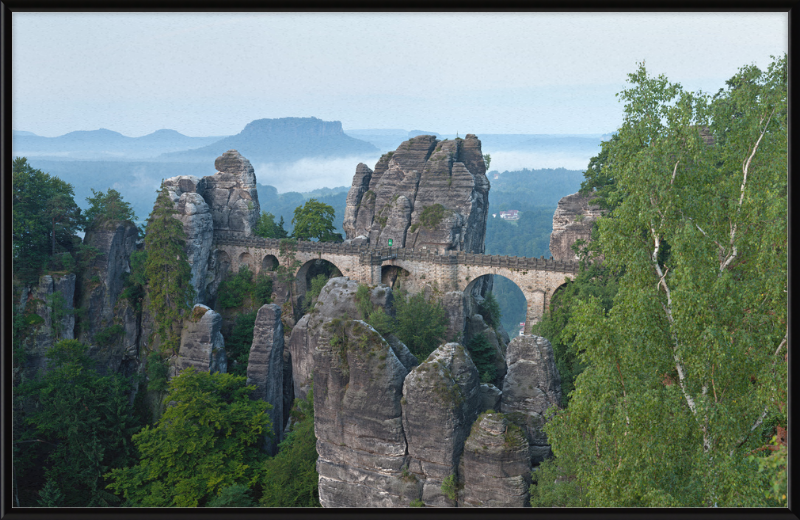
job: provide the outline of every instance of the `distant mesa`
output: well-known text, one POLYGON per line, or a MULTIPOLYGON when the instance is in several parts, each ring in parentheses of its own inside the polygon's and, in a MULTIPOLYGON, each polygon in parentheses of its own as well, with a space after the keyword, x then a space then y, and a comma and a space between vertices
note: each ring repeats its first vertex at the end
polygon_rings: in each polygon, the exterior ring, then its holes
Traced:
POLYGON ((380 150, 368 142, 346 135, 343 131, 341 121, 324 121, 314 117, 299 118, 259 119, 248 124, 239 134, 225 138, 211 145, 188 151, 165 154, 163 158, 178 160, 212 160, 218 156, 220 152, 229 149, 235 149, 254 162, 292 162, 308 157, 341 157, 358 154, 377 154, 380 150))
POLYGON ((12 130, 12 137, 23 136, 36 136, 38 135, 32 132, 17 130, 12 130))

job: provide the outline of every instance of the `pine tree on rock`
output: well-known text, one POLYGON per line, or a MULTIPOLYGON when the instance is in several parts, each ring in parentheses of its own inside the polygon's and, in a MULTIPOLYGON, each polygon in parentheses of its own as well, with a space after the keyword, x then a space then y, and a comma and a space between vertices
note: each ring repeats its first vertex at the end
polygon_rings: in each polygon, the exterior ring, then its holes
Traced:
POLYGON ((181 319, 184 313, 191 308, 195 292, 191 282, 191 270, 185 249, 186 237, 182 223, 174 217, 176 211, 166 189, 163 185, 148 221, 145 239, 145 248, 148 254, 145 268, 151 307, 156 327, 155 331, 161 339, 161 352, 178 351, 179 339, 173 325, 181 319))

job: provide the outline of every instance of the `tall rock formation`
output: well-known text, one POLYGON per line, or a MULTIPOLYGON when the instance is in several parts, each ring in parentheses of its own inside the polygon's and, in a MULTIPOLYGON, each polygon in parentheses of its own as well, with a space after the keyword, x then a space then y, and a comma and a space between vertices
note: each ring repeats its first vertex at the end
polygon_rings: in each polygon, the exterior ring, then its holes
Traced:
POLYGON ((420 499, 427 505, 446 507, 457 505, 454 501, 446 497, 441 490, 442 483, 451 475, 457 476, 458 466, 471 426, 481 411, 482 399, 478 372, 466 349, 458 343, 448 343, 441 346, 406 376, 402 391, 403 427, 408 445, 408 472, 416 477, 422 484, 420 499))
POLYGON ((543 427, 545 423, 545 412, 551 405, 560 406, 561 398, 561 379, 555 363, 553 350, 549 341, 543 337, 527 335, 515 337, 508 346, 507 354, 508 370, 503 382, 501 404, 502 413, 523 428, 528 442, 531 464, 538 464, 550 455, 550 449, 543 427))
POLYGON ((213 220, 214 232, 224 232, 229 236, 244 237, 251 236, 260 215, 260 209, 256 187, 256 180, 253 165, 236 150, 229 150, 216 159, 215 166, 218 171, 215 175, 203 177, 205 184, 202 195, 210 207, 213 220))
POLYGON ((486 412, 479 417, 473 425, 470 435, 466 440, 459 470, 461 487, 458 497, 459 507, 529 507, 529 488, 531 481, 531 473, 527 439, 520 427, 509 421, 502 413, 486 412))
POLYGON ((275 304, 266 304, 261 307, 257 314, 253 334, 253 340, 249 355, 247 370, 247 384, 257 387, 251 396, 255 399, 260 399, 273 406, 268 412, 272 424, 273 436, 265 436, 264 449, 273 456, 277 452, 277 446, 283 438, 284 370, 283 364, 284 356, 284 340, 280 306, 275 304))
POLYGON ((27 321, 31 324, 21 341, 26 360, 22 371, 25 377, 31 377, 39 370, 45 369, 47 365, 46 352, 60 339, 74 339, 75 318, 73 302, 75 294, 76 275, 72 274, 64 275, 42 275, 37 286, 23 288, 20 301, 20 309, 30 317, 27 321))
POLYGON ((215 160, 216 174, 200 178, 193 176, 177 176, 165 180, 164 184, 178 212, 175 216, 182 222, 187 235, 186 250, 192 273, 192 283, 196 291, 195 303, 209 302, 221 280, 215 279, 215 269, 220 260, 211 256, 211 247, 215 233, 222 236, 243 238, 252 236, 260 214, 254 169, 249 161, 235 150, 228 150, 215 160))
POLYGON ((325 507, 394 507, 407 505, 419 495, 419 486, 415 479, 404 478, 404 465, 406 461, 406 439, 403 432, 401 401, 404 378, 408 372, 387 342, 373 329, 362 321, 338 318, 324 324, 314 351, 314 390, 315 432, 317 440, 320 503, 325 507))
POLYGON ((489 182, 486 176, 480 141, 474 134, 467 134, 465 139, 447 140, 441 141, 430 135, 417 136, 402 143, 396 150, 381 157, 373 170, 363 164, 358 165, 348 197, 343 226, 348 241, 386 247, 390 238, 394 247, 423 248, 444 252, 453 250, 483 253, 488 205, 489 182))
POLYGON ((90 346, 89 355, 97 361, 97 369, 104 374, 117 372, 124 360, 136 363, 138 349, 137 345, 139 332, 138 321, 134 307, 126 300, 119 300, 123 289, 123 273, 130 273, 130 256, 136 249, 138 230, 131 221, 108 221, 86 232, 83 243, 97 249, 97 255, 83 275, 81 305, 85 310, 85 314, 82 318, 83 327, 79 339, 90 346), (115 325, 121 326, 123 331, 112 337, 97 341, 115 325))
POLYGON ((184 321, 181 336, 180 347, 177 357, 173 362, 173 375, 177 375, 188 367, 193 367, 198 371, 227 373, 227 360, 224 348, 224 340, 220 330, 222 322, 222 316, 204 305, 199 304, 194 306, 190 314, 184 321))
MULTIPOLYGON (((324 324, 334 319, 360 319, 361 317, 355 302, 355 295, 359 284, 345 277, 331 278, 320 293, 319 298, 313 309, 302 317, 293 327, 288 346, 291 356, 294 391, 295 398, 304 399, 310 387, 314 366, 314 353, 319 344, 321 331, 324 324)), ((382 306, 389 315, 393 314, 392 306, 393 296, 390 287, 380 285, 372 289, 370 299, 373 305, 382 306)))
POLYGON ((587 197, 579 193, 575 193, 560 199, 553 218, 553 229, 550 240, 550 253, 556 261, 577 260, 578 256, 572 251, 572 246, 576 241, 581 240, 588 242, 591 238, 591 232, 594 222, 604 214, 598 205, 591 202, 597 197, 594 193, 587 197))
POLYGON ((164 185, 179 214, 174 216, 181 221, 186 235, 186 251, 192 274, 192 284, 196 292, 195 303, 205 302, 206 271, 212 244, 214 227, 210 208, 203 197, 205 182, 194 176, 178 176, 164 180, 164 185))

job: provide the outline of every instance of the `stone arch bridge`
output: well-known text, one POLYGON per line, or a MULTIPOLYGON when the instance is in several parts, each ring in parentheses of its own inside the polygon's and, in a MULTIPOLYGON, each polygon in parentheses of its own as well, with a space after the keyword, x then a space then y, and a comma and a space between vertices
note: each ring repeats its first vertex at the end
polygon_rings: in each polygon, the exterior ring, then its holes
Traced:
MULTIPOLYGON (((221 263, 229 266, 235 273, 242 265, 248 265, 255 274, 264 269, 273 269, 279 265, 288 266, 292 264, 295 277, 303 277, 315 260, 326 260, 338 268, 343 275, 361 283, 372 285, 382 282, 390 286, 398 275, 402 275, 404 286, 412 293, 423 289, 427 285, 435 291, 467 291, 483 275, 501 275, 513 281, 523 293, 527 301, 526 330, 540 320, 549 307, 550 300, 557 289, 578 273, 579 262, 557 261, 552 259, 476 254, 454 251, 442 254, 435 251, 398 248, 373 248, 351 244, 298 241, 291 252, 281 250, 281 240, 257 237, 237 238, 215 236, 212 246, 212 255, 226 257, 221 263)), ((304 284, 297 284, 300 295, 305 292, 304 284)))

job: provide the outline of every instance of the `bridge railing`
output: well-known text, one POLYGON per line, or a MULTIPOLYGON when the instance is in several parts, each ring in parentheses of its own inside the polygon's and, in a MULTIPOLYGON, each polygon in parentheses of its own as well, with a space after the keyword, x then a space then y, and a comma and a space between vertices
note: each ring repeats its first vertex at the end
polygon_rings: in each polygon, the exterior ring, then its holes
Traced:
MULTIPOLYGON (((418 250, 403 248, 381 248, 343 243, 301 241, 296 241, 296 251, 328 254, 359 255, 366 261, 377 264, 388 257, 404 260, 422 261, 437 264, 456 264, 507 268, 521 270, 539 270, 577 273, 579 269, 579 262, 540 258, 477 254, 460 251, 451 251, 441 254, 435 250, 418 250)), ((254 237, 214 236, 214 244, 225 245, 274 249, 280 249, 281 239, 254 237)))

